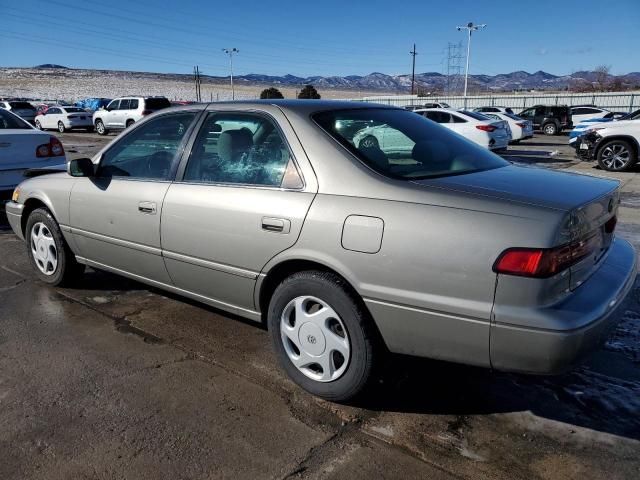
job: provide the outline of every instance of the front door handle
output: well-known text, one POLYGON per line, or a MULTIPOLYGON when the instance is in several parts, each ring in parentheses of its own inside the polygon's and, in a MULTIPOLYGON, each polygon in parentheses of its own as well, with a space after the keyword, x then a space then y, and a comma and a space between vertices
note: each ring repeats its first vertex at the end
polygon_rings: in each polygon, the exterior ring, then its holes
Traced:
POLYGON ((261 223, 261 227, 263 230, 271 232, 288 234, 290 232, 291 224, 290 220, 282 218, 267 217, 263 217, 261 223))
POLYGON ((154 215, 156 214, 156 203, 154 202, 140 202, 138 206, 138 210, 142 213, 154 215))

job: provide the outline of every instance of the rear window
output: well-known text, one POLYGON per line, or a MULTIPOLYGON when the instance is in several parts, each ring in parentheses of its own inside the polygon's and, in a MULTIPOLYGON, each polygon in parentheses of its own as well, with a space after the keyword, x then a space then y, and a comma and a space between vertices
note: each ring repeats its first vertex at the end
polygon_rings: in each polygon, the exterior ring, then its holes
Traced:
POLYGON ((488 120, 489 119, 487 116, 477 112, 465 111, 460 110, 462 111, 458 111, 458 113, 462 114, 477 120, 484 121, 488 120))
POLYGON ((431 178, 469 173, 497 168, 510 164, 496 155, 453 132, 411 112, 404 110, 374 108, 318 112, 312 116, 313 120, 326 132, 370 168, 388 177, 407 180, 431 178))
POLYGON ((35 110, 35 106, 34 108, 30 103, 26 102, 9 102, 10 105, 12 109, 24 109, 35 110))
POLYGON ((9 129, 31 129, 30 125, 15 115, 12 114, 5 110, 0 109, 0 130, 9 129))
POLYGON ((80 108, 74 107, 64 107, 65 111, 68 113, 86 113, 86 111, 80 108))
POLYGON ((171 106, 169 100, 165 98, 149 98, 145 100, 145 109, 152 110, 157 110, 169 107, 171 106))

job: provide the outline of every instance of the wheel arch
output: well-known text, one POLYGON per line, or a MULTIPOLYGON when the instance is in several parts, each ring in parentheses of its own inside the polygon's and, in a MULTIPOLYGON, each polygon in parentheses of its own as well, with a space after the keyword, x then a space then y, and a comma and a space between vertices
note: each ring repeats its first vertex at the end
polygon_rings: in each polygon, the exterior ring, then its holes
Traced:
POLYGON ((21 230, 26 239, 26 228, 29 216, 35 210, 39 208, 44 208, 48 210, 56 221, 58 222, 57 216, 52 206, 50 201, 45 197, 39 195, 35 196, 31 196, 24 202, 24 206, 21 217, 21 230))
POLYGON ((619 135, 614 135, 603 137, 602 141, 599 143, 594 152, 594 158, 597 159, 599 155, 602 148, 613 141, 617 140, 621 140, 629 142, 631 144, 635 151, 636 158, 640 157, 640 144, 636 138, 630 135, 618 134, 619 135))

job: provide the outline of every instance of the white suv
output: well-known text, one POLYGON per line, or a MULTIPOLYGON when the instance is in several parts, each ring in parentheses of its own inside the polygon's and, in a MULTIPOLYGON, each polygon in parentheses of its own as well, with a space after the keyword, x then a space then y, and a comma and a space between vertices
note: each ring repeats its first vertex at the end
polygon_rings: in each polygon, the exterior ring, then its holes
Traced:
POLYGON ((106 107, 93 113, 93 123, 97 132, 101 135, 105 135, 111 130, 121 130, 127 128, 145 116, 164 108, 170 107, 170 103, 168 99, 164 97, 123 97, 112 100, 106 107))
POLYGON ((640 119, 635 120, 624 120, 606 123, 596 123, 589 127, 574 143, 578 157, 587 161, 596 160, 601 168, 610 171, 623 171, 631 169, 640 159, 640 119))

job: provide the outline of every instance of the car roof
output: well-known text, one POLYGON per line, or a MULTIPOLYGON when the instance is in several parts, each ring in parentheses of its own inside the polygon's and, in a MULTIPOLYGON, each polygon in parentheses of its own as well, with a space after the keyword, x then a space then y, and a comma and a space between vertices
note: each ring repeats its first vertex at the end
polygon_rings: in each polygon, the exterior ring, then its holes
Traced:
POLYGON ((212 109, 216 106, 243 106, 248 109, 255 108, 261 108, 265 106, 276 106, 283 110, 299 113, 311 113, 332 110, 362 109, 371 108, 380 108, 406 111, 399 107, 375 103, 338 100, 286 99, 277 99, 275 100, 241 100, 235 101, 215 102, 206 104, 208 109, 212 109))

